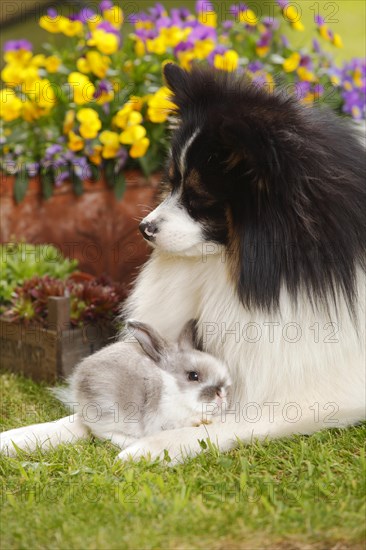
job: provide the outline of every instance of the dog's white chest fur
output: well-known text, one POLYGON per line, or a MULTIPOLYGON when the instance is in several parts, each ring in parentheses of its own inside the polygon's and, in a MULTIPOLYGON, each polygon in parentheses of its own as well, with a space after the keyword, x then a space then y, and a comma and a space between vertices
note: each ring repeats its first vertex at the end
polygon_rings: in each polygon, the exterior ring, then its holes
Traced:
POLYGON ((354 406, 362 407, 365 400, 365 337, 364 330, 365 308, 365 282, 363 273, 359 273, 358 286, 358 331, 354 326, 343 299, 339 299, 338 310, 333 309, 328 313, 314 309, 305 296, 299 296, 297 307, 293 303, 284 289, 281 295, 280 313, 270 314, 257 310, 249 311, 242 306, 235 291, 224 254, 206 255, 199 257, 175 257, 154 250, 152 257, 141 273, 127 305, 128 314, 153 325, 169 338, 175 339, 183 324, 190 318, 197 318, 205 349, 227 362, 236 392, 234 398, 242 404, 255 403, 262 407, 264 403, 279 403, 283 406, 290 401, 308 409, 301 414, 309 413, 309 407, 326 407, 328 403, 335 403, 340 410, 354 406))

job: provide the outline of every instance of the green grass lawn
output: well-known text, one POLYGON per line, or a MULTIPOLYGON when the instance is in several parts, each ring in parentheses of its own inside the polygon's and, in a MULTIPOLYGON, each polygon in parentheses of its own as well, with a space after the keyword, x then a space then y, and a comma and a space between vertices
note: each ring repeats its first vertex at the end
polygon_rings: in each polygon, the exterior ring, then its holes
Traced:
MULTIPOLYGON (((16 459, 0 458, 2 488, 1 549, 147 549, 154 548, 191 549, 296 549, 339 550, 364 548, 365 534, 365 449, 366 425, 343 430, 329 430, 315 435, 243 447, 222 456, 214 450, 175 468, 145 462, 125 464, 113 462, 117 452, 111 444, 90 440, 74 446, 63 446, 47 453, 23 454, 16 459)), ((65 412, 43 386, 10 374, 4 374, 1 379, 2 397, 2 429, 43 421, 56 419, 65 412)))

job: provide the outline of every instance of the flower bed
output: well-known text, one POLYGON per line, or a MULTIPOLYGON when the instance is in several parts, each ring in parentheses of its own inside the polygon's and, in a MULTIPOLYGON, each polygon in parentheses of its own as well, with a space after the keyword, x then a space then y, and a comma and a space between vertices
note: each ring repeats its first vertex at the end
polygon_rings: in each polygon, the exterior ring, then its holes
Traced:
POLYGON ((242 3, 232 5, 228 19, 221 21, 208 1, 197 1, 195 14, 184 8, 168 10, 160 4, 139 15, 133 24, 133 31, 125 35, 122 9, 105 0, 93 10, 86 8, 67 17, 58 15, 52 8, 40 20, 40 26, 51 34, 62 34, 68 36, 68 47, 61 50, 47 44, 43 53, 36 54, 27 40, 12 41, 5 44, 5 66, 2 72, 5 88, 1 91, 2 115, 1 147, 3 151, 2 170, 15 176, 14 194, 18 202, 24 198, 30 177, 40 173, 44 198, 49 196, 66 180, 71 181, 76 194, 83 193, 83 181, 92 177, 97 180, 102 169, 119 199, 125 192, 124 170, 138 167, 146 176, 160 167, 167 148, 169 113, 174 107, 162 80, 162 65, 168 61, 174 61, 189 70, 193 62, 206 63, 223 70, 244 73, 258 86, 266 86, 270 92, 280 84, 308 105, 318 101, 329 105, 336 111, 357 119, 365 118, 365 60, 353 60, 338 68, 331 54, 323 50, 322 41, 342 48, 342 38, 331 30, 320 15, 315 18, 313 43, 306 48, 295 49, 283 33, 283 25, 289 25, 299 33, 304 27, 295 5, 282 0, 278 0, 275 17, 260 17, 242 3))

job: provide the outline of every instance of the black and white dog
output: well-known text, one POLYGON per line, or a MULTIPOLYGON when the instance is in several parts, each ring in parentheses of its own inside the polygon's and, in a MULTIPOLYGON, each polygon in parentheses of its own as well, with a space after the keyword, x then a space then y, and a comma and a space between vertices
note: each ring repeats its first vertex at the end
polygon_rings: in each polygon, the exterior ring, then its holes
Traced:
POLYGON ((121 453, 120 457, 148 455, 161 456, 165 448, 173 458, 180 458, 182 450, 192 456, 201 451, 199 441, 208 437, 223 450, 231 448, 236 441, 314 432, 322 428, 347 426, 365 418, 365 278, 366 252, 366 175, 364 150, 348 125, 327 110, 306 107, 280 92, 274 94, 255 88, 233 74, 199 68, 186 72, 171 63, 165 66, 165 77, 178 109, 179 125, 173 136, 170 157, 162 187, 162 203, 141 222, 141 232, 154 248, 151 258, 142 270, 127 304, 125 314, 156 326, 167 338, 175 339, 186 321, 196 317, 203 348, 228 363, 235 393, 233 402, 218 422, 210 425, 164 432, 136 443, 121 453))
MULTIPOLYGON (((230 405, 212 424, 164 431, 137 441, 120 453, 120 459, 143 456, 162 457, 165 448, 175 462, 202 450, 200 442, 208 437, 224 451, 234 446, 237 440, 248 442, 253 438, 280 437, 298 433, 309 434, 326 427, 345 427, 365 419, 365 291, 366 241, 366 176, 364 151, 351 127, 327 110, 302 106, 296 100, 280 92, 270 94, 251 85, 234 74, 199 68, 186 72, 171 63, 165 66, 165 78, 174 95, 179 123, 173 136, 170 156, 162 186, 161 204, 140 223, 141 232, 154 248, 150 259, 141 271, 123 314, 152 325, 168 339, 175 341, 187 320, 196 319, 202 348, 228 364, 234 391, 230 405)), ((67 442, 85 436, 85 429, 78 424, 71 425, 69 416, 50 427, 40 428, 40 436, 50 436, 50 441, 67 442)), ((24 431, 24 437, 32 436, 30 427, 24 431)))

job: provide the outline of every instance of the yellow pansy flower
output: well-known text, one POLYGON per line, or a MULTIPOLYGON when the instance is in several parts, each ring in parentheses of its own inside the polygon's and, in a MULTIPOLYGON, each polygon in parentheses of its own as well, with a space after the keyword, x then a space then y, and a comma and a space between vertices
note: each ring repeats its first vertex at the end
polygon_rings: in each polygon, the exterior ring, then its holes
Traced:
POLYGON ((118 133, 106 130, 101 133, 99 137, 100 142, 103 144, 102 155, 105 159, 115 158, 120 148, 120 137, 118 133))
POLYGON ((141 125, 134 125, 127 127, 120 135, 120 142, 123 144, 131 145, 136 142, 140 140, 146 136, 146 129, 141 125))
POLYGON ((61 32, 60 27, 60 21, 62 16, 56 15, 58 16, 53 17, 46 15, 45 15, 40 18, 39 23, 40 27, 47 31, 47 32, 54 33, 59 33, 61 32))
POLYGON ((61 65, 61 61, 58 57, 53 55, 46 58, 45 62, 45 66, 46 70, 50 73, 56 73, 61 65))
POLYGON ((214 66, 218 69, 224 70, 230 72, 236 70, 238 66, 239 56, 236 51, 232 50, 228 50, 223 54, 216 54, 214 58, 214 66))
POLYGON ((347 91, 351 91, 353 90, 353 86, 352 85, 349 81, 345 81, 343 84, 343 88, 347 91))
POLYGON ((72 131, 71 130, 68 134, 68 140, 69 138, 68 145, 67 143, 69 149, 75 152, 78 151, 82 150, 84 146, 84 140, 79 136, 72 131))
POLYGON ((139 158, 143 156, 144 156, 150 144, 150 140, 146 137, 145 137, 140 140, 134 143, 131 148, 129 152, 129 155, 133 158, 139 158))
POLYGON ((43 54, 38 54, 34 56, 33 56, 30 61, 31 64, 37 67, 41 67, 45 65, 46 59, 45 55, 43 54))
POLYGON ((200 10, 198 16, 198 21, 202 24, 206 26, 213 27, 215 28, 217 25, 217 14, 213 11, 206 11, 200 10))
POLYGON ((77 72, 71 72, 68 77, 68 82, 73 92, 73 97, 75 104, 82 105, 89 102, 93 100, 95 88, 91 81, 84 74, 77 72))
POLYGON ((215 43, 213 40, 209 39, 204 39, 206 40, 199 40, 195 43, 193 51, 194 55, 197 59, 205 59, 215 48, 215 43))
POLYGON ((358 87, 360 87, 363 85, 362 74, 361 70, 359 67, 355 69, 353 73, 353 80, 354 84, 358 87))
POLYGON ((75 117, 75 112, 72 110, 68 110, 65 115, 64 121, 63 124, 63 132, 64 134, 68 134, 72 129, 74 125, 75 117))
POLYGON ((88 108, 83 108, 78 112, 76 116, 77 120, 81 123, 80 126, 79 131, 82 137, 86 139, 92 139, 96 137, 98 133, 102 126, 102 124, 99 118, 98 114, 94 109, 88 108))
POLYGON ((159 55, 166 53, 167 45, 165 40, 163 36, 159 36, 153 39, 148 39, 146 42, 146 48, 148 52, 155 53, 159 55))
POLYGON ((326 40, 329 41, 331 37, 327 25, 323 24, 318 27, 318 31, 321 37, 326 40))
POLYGON ((103 105, 103 104, 111 102, 114 98, 114 91, 112 90, 108 91, 104 90, 102 90, 95 99, 96 103, 103 105))
POLYGON ((80 72, 87 73, 91 72, 99 78, 104 79, 111 63, 111 59, 107 56, 103 55, 96 51, 88 51, 85 57, 78 59, 77 63, 77 67, 80 72))
POLYGON ((358 119, 360 119, 362 117, 362 113, 359 107, 355 105, 356 106, 353 106, 351 110, 353 118, 358 119))
POLYGON ((330 79, 332 84, 335 86, 341 85, 340 84, 340 78, 336 75, 331 75, 330 79))
POLYGON ((108 9, 103 11, 103 15, 104 19, 110 23, 114 28, 118 29, 122 26, 124 19, 122 9, 118 6, 112 6, 112 7, 108 9))
POLYGON ((135 37, 135 44, 134 48, 135 50, 135 54, 139 57, 143 57, 141 56, 145 55, 146 51, 144 42, 139 38, 137 37, 135 37))
POLYGON ((171 96, 171 91, 166 87, 162 87, 154 94, 148 99, 148 109, 147 113, 149 120, 155 123, 160 123, 166 121, 171 111, 177 107, 169 99, 171 96))
POLYGON ((256 52, 259 57, 264 57, 269 51, 270 50, 269 46, 256 46, 256 52))
POLYGON ((35 104, 28 100, 26 100, 23 104, 22 116, 24 120, 28 121, 26 122, 31 122, 39 118, 43 113, 44 112, 35 105, 35 104))
POLYGON ((48 113, 52 108, 57 101, 55 93, 54 88, 51 83, 48 79, 39 79, 34 81, 30 84, 22 84, 22 90, 31 100, 37 107, 42 109, 44 114, 48 113))
POLYGON ((309 71, 306 67, 300 67, 297 69, 297 73, 300 79, 300 80, 304 81, 313 82, 317 79, 316 78, 313 72, 309 71))
POLYGON ((265 73, 265 81, 266 79, 265 87, 268 92, 273 93, 273 92, 275 88, 275 83, 273 77, 270 73, 265 73))
POLYGON ((133 106, 133 110, 136 111, 141 111, 142 108, 145 101, 143 97, 136 96, 132 95, 130 98, 129 103, 133 106))
POLYGON ((94 14, 92 17, 88 18, 88 19, 87 23, 90 30, 93 31, 96 29, 99 24, 103 22, 103 20, 102 16, 98 14, 94 14))
POLYGON ((94 46, 102 53, 107 55, 111 55, 117 51, 119 47, 119 41, 117 36, 113 33, 106 32, 102 29, 95 29, 92 33, 92 37, 86 42, 90 46, 94 46))
POLYGON ((154 23, 151 21, 137 21, 134 25, 136 30, 149 30, 154 28, 154 23))
POLYGON ((83 26, 82 22, 77 20, 73 21, 66 17, 62 16, 60 16, 59 26, 60 32, 69 37, 71 37, 79 35, 79 36, 83 34, 83 26))
POLYGON ((189 71, 191 68, 192 63, 195 58, 197 58, 197 57, 192 49, 191 51, 181 52, 178 53, 178 58, 180 62, 181 67, 186 70, 189 71))
POLYGON ((22 101, 18 98, 13 90, 8 88, 0 90, 0 117, 6 121, 9 122, 16 119, 20 116, 22 111, 23 105, 22 101))
POLYGON ((343 43, 341 36, 337 33, 334 33, 333 39, 332 42, 334 46, 341 48, 344 46, 343 43))
POLYGON ((127 125, 130 126, 134 125, 139 124, 143 121, 143 118, 140 112, 134 111, 132 111, 129 116, 127 125))
POLYGON ((179 27, 174 25, 168 28, 162 28, 160 31, 160 35, 164 40, 166 45, 170 47, 176 47, 179 43, 184 41, 189 35, 193 30, 190 28, 182 29, 179 27))
POLYGON ((247 25, 254 26, 258 23, 258 18, 254 12, 250 9, 246 9, 245 11, 240 11, 239 14, 239 21, 242 23, 246 23, 247 25))
POLYGON ((302 101, 304 104, 308 104, 308 105, 313 103, 314 101, 314 94, 312 92, 308 92, 302 99, 302 101))
POLYGON ((290 22, 292 27, 296 30, 301 31, 303 31, 305 28, 301 21, 300 15, 298 11, 295 7, 291 5, 287 5, 283 11, 283 13, 286 19, 290 22))
POLYGON ((295 71, 298 67, 301 60, 301 55, 297 52, 292 53, 287 59, 284 60, 283 64, 283 68, 285 72, 291 72, 295 71))
POLYGON ((127 125, 129 117, 133 109, 132 103, 128 102, 123 107, 123 108, 118 111, 113 119, 113 123, 118 127, 122 129, 124 129, 127 125))
POLYGON ((5 52, 4 57, 4 61, 7 63, 22 64, 20 65, 28 64, 32 58, 32 52, 28 50, 22 49, 18 49, 20 50, 14 50, 5 52))
POLYGON ((103 147, 100 145, 94 145, 92 154, 89 155, 89 160, 95 164, 96 165, 100 165, 102 161, 102 157, 101 154, 103 147))

